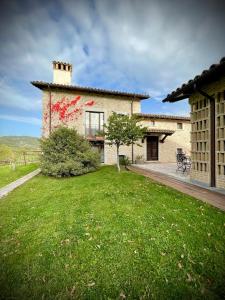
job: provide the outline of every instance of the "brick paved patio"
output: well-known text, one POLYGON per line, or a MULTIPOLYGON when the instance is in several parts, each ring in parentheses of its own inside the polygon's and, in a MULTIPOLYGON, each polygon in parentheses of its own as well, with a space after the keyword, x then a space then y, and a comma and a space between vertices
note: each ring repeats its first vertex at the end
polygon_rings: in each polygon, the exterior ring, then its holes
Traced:
POLYGON ((130 170, 143 175, 152 179, 186 194, 194 197, 200 200, 208 203, 224 211, 225 211, 225 194, 202 187, 191 183, 188 175, 186 176, 175 172, 173 167, 176 167, 176 164, 167 164, 151 163, 153 164, 137 165, 133 165, 129 167, 130 170))

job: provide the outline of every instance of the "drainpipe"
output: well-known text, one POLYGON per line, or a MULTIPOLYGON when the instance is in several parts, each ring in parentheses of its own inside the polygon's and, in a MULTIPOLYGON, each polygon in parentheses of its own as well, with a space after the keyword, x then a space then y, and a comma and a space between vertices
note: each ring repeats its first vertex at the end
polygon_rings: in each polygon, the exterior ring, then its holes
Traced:
MULTIPOLYGON (((132 154, 131 152, 132 160, 132 165, 134 162, 134 146, 132 142, 131 146, 131 150, 132 154)), ((133 114, 133 101, 135 100, 132 100, 131 103, 131 117, 133 114)))
POLYGON ((51 128, 52 130, 51 126, 52 128, 51 124, 51 120, 52 122, 51 117, 52 119, 51 112, 52 98, 51 90, 49 85, 48 83, 49 97, 49 134, 51 134, 51 128))

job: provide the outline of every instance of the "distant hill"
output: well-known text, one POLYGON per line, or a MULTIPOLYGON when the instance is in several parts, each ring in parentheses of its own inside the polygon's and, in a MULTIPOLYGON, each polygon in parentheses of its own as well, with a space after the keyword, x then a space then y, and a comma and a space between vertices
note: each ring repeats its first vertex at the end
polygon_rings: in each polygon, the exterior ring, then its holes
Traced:
POLYGON ((39 138, 27 136, 0 136, 0 144, 3 144, 8 146, 12 148, 23 148, 36 149, 40 147, 39 138))

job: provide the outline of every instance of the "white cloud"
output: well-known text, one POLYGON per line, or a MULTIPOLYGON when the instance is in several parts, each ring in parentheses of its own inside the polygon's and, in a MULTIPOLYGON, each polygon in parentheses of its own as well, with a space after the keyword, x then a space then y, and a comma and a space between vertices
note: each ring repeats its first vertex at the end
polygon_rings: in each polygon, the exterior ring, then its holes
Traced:
MULTIPOLYGON (((8 78, 11 82, 20 80, 30 86, 29 80, 52 80, 52 70, 51 61, 57 59, 72 62, 74 71, 73 78, 75 83, 85 85, 91 85, 108 88, 115 88, 123 90, 144 91, 159 101, 169 92, 194 76, 213 63, 217 62, 224 54, 225 35, 223 33, 223 27, 219 25, 220 17, 212 7, 210 11, 206 11, 210 1, 205 1, 204 9, 195 1, 162 1, 152 1, 122 0, 108 1, 104 0, 86 1, 59 0, 58 2, 48 0, 45 5, 37 4, 28 10, 22 9, 18 3, 10 2, 12 14, 6 17, 5 22, 2 23, 0 36, 2 41, 0 49, 0 72, 6 79, 0 87, 0 105, 18 108, 26 110, 40 110, 42 102, 38 99, 31 99, 18 87, 6 83, 8 78)), ((174 105, 171 104, 171 109, 176 109, 174 105)))
POLYGON ((1 107, 5 107, 21 109, 27 111, 36 111, 40 110, 41 106, 41 99, 30 97, 27 96, 22 94, 20 90, 9 84, 5 81, 3 80, 1 81, 0 82, 0 105, 1 107))
POLYGON ((33 117, 19 116, 15 115, 1 114, 0 115, 0 119, 5 120, 15 121, 18 122, 27 123, 29 124, 36 125, 40 126, 41 124, 41 120, 37 118, 33 117))

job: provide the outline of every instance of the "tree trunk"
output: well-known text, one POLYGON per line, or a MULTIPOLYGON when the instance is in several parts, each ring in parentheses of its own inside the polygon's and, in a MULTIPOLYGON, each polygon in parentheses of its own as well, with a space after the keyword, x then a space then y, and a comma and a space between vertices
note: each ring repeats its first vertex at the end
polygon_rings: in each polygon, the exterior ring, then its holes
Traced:
POLYGON ((132 157, 132 164, 134 164, 134 144, 133 140, 131 145, 132 157))
POLYGON ((24 164, 25 166, 26 164, 26 154, 27 153, 23 152, 24 164))
POLYGON ((119 157, 119 145, 116 145, 117 149, 117 166, 118 172, 120 172, 120 168, 119 157))

